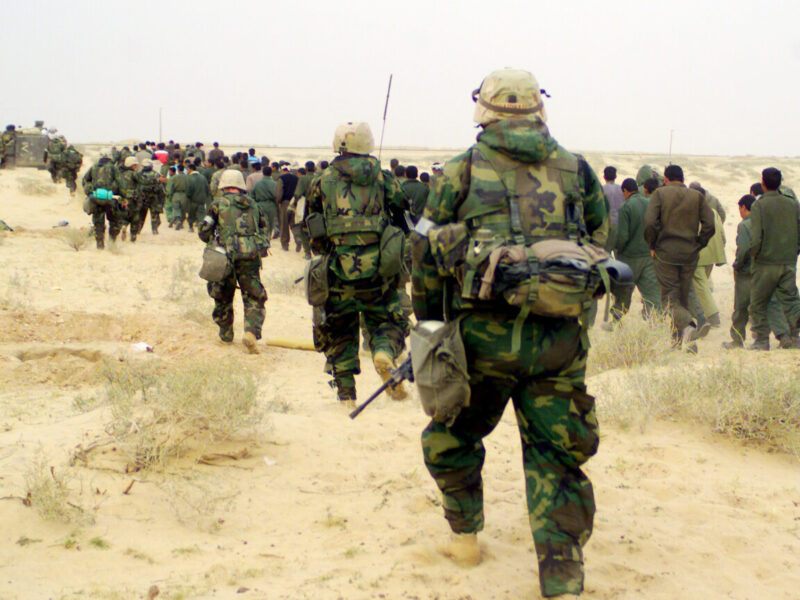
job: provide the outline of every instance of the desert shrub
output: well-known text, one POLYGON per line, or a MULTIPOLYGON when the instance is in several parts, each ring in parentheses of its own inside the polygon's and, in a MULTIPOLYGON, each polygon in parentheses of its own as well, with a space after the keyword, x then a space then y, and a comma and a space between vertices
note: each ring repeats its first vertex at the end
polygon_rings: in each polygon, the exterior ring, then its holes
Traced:
POLYGON ((70 500, 70 491, 68 485, 68 479, 63 472, 57 472, 53 466, 48 466, 48 458, 42 454, 30 465, 24 477, 25 485, 25 503, 36 509, 42 519, 65 522, 75 522, 88 519, 84 509, 70 500))
POLYGON ((256 406, 256 378, 249 372, 230 363, 215 365, 189 363, 160 368, 152 362, 109 364, 103 370, 108 383, 106 393, 113 419, 107 428, 137 469, 164 467, 170 459, 182 456, 191 450, 201 454, 204 448, 217 441, 229 439, 245 433, 260 422, 261 415, 256 406))
POLYGON ((608 332, 596 326, 591 331, 592 346, 588 359, 588 372, 592 374, 618 368, 628 368, 645 364, 662 364, 668 361, 676 361, 685 360, 685 356, 672 350, 670 318, 666 313, 653 313, 646 319, 641 318, 640 314, 632 310, 616 323, 612 331, 608 332))
POLYGON ((77 251, 79 251, 87 246, 89 235, 85 229, 80 229, 73 227, 66 227, 59 230, 60 238, 70 247, 77 251))
POLYGON ((751 354, 737 353, 708 364, 696 364, 689 368, 685 365, 669 365, 653 368, 638 368, 631 372, 617 372, 614 377, 599 377, 592 390, 597 396, 602 417, 626 425, 637 423, 643 426, 650 418, 672 418, 689 422, 708 423, 715 431, 740 439, 764 442, 768 447, 800 456, 800 385, 796 365, 780 363, 767 357, 755 357, 751 354))

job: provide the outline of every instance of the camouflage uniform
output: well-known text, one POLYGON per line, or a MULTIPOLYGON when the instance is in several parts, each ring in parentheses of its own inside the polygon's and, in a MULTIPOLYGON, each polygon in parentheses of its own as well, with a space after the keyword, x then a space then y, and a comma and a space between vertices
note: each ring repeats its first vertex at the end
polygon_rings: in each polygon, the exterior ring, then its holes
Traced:
MULTIPOLYGON (((470 375, 471 401, 460 413, 451 427, 432 420, 421 435, 425 464, 443 494, 444 513, 454 533, 471 535, 484 527, 482 473, 485 452, 482 440, 496 427, 511 397, 515 410, 522 443, 529 520, 539 561, 540 585, 545 596, 583 591, 582 548, 591 534, 595 508, 592 485, 580 467, 597 451, 599 437, 593 397, 587 394, 584 379, 589 344, 586 330, 576 318, 520 317, 520 310, 500 300, 477 300, 462 296, 464 277, 453 278, 437 268, 427 237, 413 233, 412 297, 417 320, 443 320, 445 301, 453 318, 459 315, 470 375), (515 326, 520 331, 518 351, 513 351, 515 326)), ((437 226, 465 222, 469 232, 486 231, 511 243, 528 243, 545 238, 563 239, 575 231, 564 217, 568 200, 582 212, 587 234, 608 229, 606 202, 599 180, 587 163, 558 146, 542 121, 508 117, 485 124, 476 145, 447 163, 428 199, 422 221, 437 226), (516 202, 510 202, 506 186, 510 180, 516 202)), ((453 257, 460 265, 465 251, 453 257)), ((532 82, 538 98, 538 83, 532 82)))
POLYGON ((390 214, 401 214, 404 204, 403 194, 396 182, 385 177, 376 158, 365 155, 343 155, 336 158, 322 174, 313 180, 307 195, 307 214, 321 213, 327 225, 327 237, 312 239, 312 250, 330 255, 329 276, 330 296, 323 306, 314 308, 313 331, 315 347, 326 354, 325 372, 330 373, 342 399, 355 399, 355 375, 361 372, 358 354, 359 315, 363 313, 370 336, 370 346, 374 358, 380 351, 395 359, 403 351, 408 330, 408 321, 402 310, 394 278, 386 281, 378 273, 380 253, 379 243, 381 232, 389 224, 390 214))
MULTIPOLYGON (((115 241, 124 224, 125 216, 123 207, 115 200, 110 200, 106 205, 102 206, 94 202, 90 202, 93 228, 98 248, 104 248, 105 228, 105 221, 108 220, 110 238, 115 241)), ((109 157, 102 157, 92 168, 85 173, 81 183, 87 196, 97 189, 107 189, 118 195, 123 184, 120 172, 109 157)))
POLYGON ((145 166, 140 174, 139 183, 139 194, 142 203, 141 214, 137 221, 137 225, 136 234, 140 232, 146 218, 148 211, 150 212, 151 230, 154 235, 158 234, 158 230, 161 221, 160 216, 164 209, 165 190, 158 174, 152 168, 152 166, 145 166))
POLYGON ((243 189, 241 193, 226 192, 217 196, 209 206, 206 217, 199 225, 198 233, 201 240, 207 243, 217 242, 225 247, 232 266, 231 273, 220 282, 209 282, 207 286, 208 294, 215 302, 212 318, 219 328, 220 339, 226 342, 233 342, 233 300, 237 285, 240 289, 244 308, 244 331, 260 339, 265 313, 266 292, 260 280, 261 259, 269 247, 269 238, 266 223, 252 200, 245 195, 243 189))
POLYGON ((60 183, 60 176, 61 164, 63 160, 63 153, 66 149, 66 144, 61 136, 57 136, 50 139, 46 148, 47 158, 47 169, 51 176, 52 181, 55 183, 60 183))
POLYGON ((63 177, 69 191, 74 194, 77 189, 77 176, 83 161, 83 156, 71 143, 64 151, 62 155, 62 159, 60 166, 59 176, 63 177))
POLYGON ((138 192, 139 184, 139 175, 134 167, 123 167, 120 172, 122 183, 120 190, 121 201, 124 208, 123 226, 130 224, 132 242, 136 240, 136 236, 141 227, 141 223, 137 222, 141 215, 142 202, 138 192))

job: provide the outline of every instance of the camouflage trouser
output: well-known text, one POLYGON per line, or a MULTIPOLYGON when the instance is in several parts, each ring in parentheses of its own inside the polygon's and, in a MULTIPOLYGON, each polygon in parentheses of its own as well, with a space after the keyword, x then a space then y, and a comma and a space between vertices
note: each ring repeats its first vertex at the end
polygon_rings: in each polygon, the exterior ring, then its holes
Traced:
POLYGON ((334 380, 347 387, 355 387, 354 375, 360 373, 359 351, 359 315, 363 314, 365 324, 370 336, 370 348, 373 354, 382 350, 395 358, 403 351, 409 328, 408 320, 404 314, 396 288, 392 283, 381 286, 381 281, 367 281, 363 283, 343 282, 331 275, 331 288, 330 295, 325 305, 314 309, 313 332, 315 347, 326 354, 325 372, 333 376, 334 380))
POLYGON ((583 585, 582 549, 591 534, 595 509, 592 485, 580 467, 597 451, 599 438, 593 397, 587 394, 584 381, 588 342, 577 320, 530 319, 523 325, 521 351, 510 353, 514 319, 486 313, 472 313, 462 321, 462 334, 467 353, 471 393, 470 406, 460 413, 452 427, 432 421, 421 435, 425 464, 442 492, 445 515, 453 532, 462 533, 481 531, 484 525, 482 480, 481 473, 485 455, 482 439, 492 431, 499 422, 510 396, 514 405, 522 446, 529 519, 538 558, 541 590, 545 596, 581 592, 583 585))
POLYGON ((244 308, 244 331, 252 333, 260 340, 265 313, 265 303, 267 299, 267 294, 260 280, 261 260, 239 260, 234 262, 232 272, 223 280, 219 282, 208 282, 207 287, 209 296, 215 300, 215 306, 212 313, 213 320, 218 325, 220 338, 225 341, 232 341, 234 336, 233 329, 233 303, 237 282, 240 289, 244 308))
POLYGON ((115 241, 126 221, 124 215, 124 210, 115 203, 112 206, 100 207, 95 208, 92 213, 92 221, 95 238, 99 247, 103 246, 105 235, 105 223, 107 219, 109 224, 108 230, 111 240, 115 241))
POLYGON ((75 192, 77 189, 77 183, 78 169, 69 167, 62 167, 60 173, 64 179, 67 187, 70 192, 75 192))
POLYGON ((142 201, 137 198, 129 200, 128 207, 128 221, 130 224, 131 242, 135 240, 142 228, 147 210, 142 201))
POLYGON ((615 302, 612 309, 613 316, 618 319, 629 311, 634 287, 638 288, 642 298, 643 308, 643 316, 647 316, 654 310, 661 310, 660 289, 655 273, 652 256, 642 257, 618 257, 621 261, 626 263, 632 270, 633 276, 631 284, 617 287, 614 291, 615 302))

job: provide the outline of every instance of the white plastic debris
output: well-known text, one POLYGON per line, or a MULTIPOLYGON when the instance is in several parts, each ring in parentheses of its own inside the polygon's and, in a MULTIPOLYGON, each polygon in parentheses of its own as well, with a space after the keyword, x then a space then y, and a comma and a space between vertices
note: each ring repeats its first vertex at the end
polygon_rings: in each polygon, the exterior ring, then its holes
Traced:
POLYGON ((153 352, 153 347, 145 342, 137 342, 132 344, 132 349, 136 352, 153 352))
POLYGON ((274 466, 278 463, 276 461, 270 458, 265 456, 264 459, 265 464, 268 466, 274 466))

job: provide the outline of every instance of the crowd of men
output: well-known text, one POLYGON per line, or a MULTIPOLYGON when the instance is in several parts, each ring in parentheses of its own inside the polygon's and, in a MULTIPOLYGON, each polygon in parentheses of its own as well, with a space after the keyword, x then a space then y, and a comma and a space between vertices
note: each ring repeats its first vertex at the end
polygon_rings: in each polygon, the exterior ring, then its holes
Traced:
MULTIPOLYGON (((120 234, 127 237, 126 230, 130 225, 130 240, 135 242, 149 212, 151 220, 152 233, 157 236, 162 213, 170 229, 194 231, 203 219, 214 197, 220 195, 219 180, 225 170, 235 170, 243 175, 246 192, 256 203, 264 217, 272 238, 279 241, 282 250, 288 251, 293 244, 297 252, 303 251, 305 258, 311 259, 311 248, 301 220, 305 213, 306 199, 312 179, 328 167, 328 161, 307 161, 303 166, 283 160, 270 162, 267 156, 257 156, 255 148, 227 155, 216 142, 207 154, 202 142, 182 146, 179 142, 159 143, 147 141, 132 147, 113 148, 102 156, 85 174, 82 183, 88 199, 85 208, 92 218, 98 248, 104 248, 106 222, 111 239, 115 241, 120 234), (110 190, 113 199, 106 200, 93 197, 93 192, 99 189, 110 190)), ((412 205, 411 215, 420 215, 429 191, 431 178, 427 172, 419 173, 416 166, 402 166, 397 159, 391 159, 389 173, 396 177, 412 205)), ((63 170, 53 159, 48 165, 55 182, 63 170)), ((57 157, 64 155, 55 141, 50 156, 57 157)), ((441 171, 441 165, 435 163, 434 174, 441 171)))
MULTIPOLYGON (((672 318, 675 343, 692 352, 697 350, 695 340, 705 336, 711 328, 721 326, 719 309, 714 299, 710 278, 713 267, 725 264, 723 224, 727 215, 719 200, 698 182, 685 186, 683 170, 676 164, 664 168, 663 178, 657 177, 650 166, 644 165, 635 177, 616 184, 617 171, 612 165, 604 169, 604 190, 610 206, 611 224, 608 247, 621 260, 630 266, 633 276, 631 284, 614 288, 615 302, 612 315, 617 320, 628 311, 634 285, 640 291, 645 317, 655 310, 667 310, 672 318)), ((753 350, 769 350, 769 336, 772 331, 782 349, 800 348, 799 326, 800 304, 795 283, 797 255, 800 250, 800 205, 793 190, 783 184, 781 172, 771 166, 762 172, 762 179, 737 201, 741 220, 737 230, 734 270, 734 307, 730 331, 731 341, 722 344, 725 349, 744 348, 748 321, 752 321, 753 343, 747 347, 753 350)), ((614 324, 603 324, 608 330, 614 324)))

